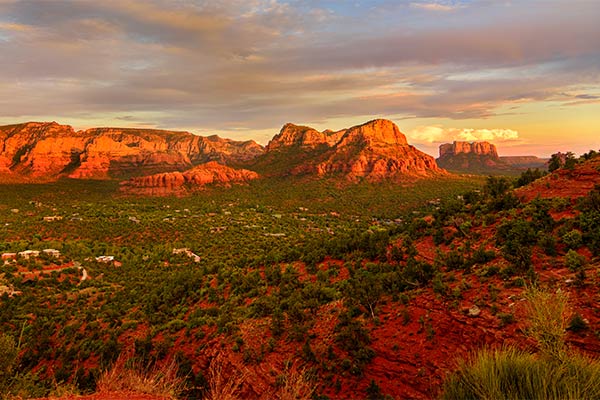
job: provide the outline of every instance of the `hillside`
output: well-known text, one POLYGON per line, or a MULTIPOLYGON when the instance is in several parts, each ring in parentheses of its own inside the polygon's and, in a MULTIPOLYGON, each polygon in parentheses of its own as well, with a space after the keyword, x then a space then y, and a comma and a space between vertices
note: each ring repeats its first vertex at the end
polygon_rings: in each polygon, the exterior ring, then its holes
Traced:
POLYGON ((7 177, 3 181, 31 180, 44 181, 54 180, 60 177, 84 179, 106 179, 173 171, 181 171, 209 161, 225 163, 247 161, 263 153, 262 147, 253 141, 238 142, 216 136, 202 137, 190 133, 147 129, 115 128, 94 128, 83 131, 76 131, 68 125, 60 125, 54 122, 48 123, 31 122, 27 123, 0 127, 0 176, 7 177))

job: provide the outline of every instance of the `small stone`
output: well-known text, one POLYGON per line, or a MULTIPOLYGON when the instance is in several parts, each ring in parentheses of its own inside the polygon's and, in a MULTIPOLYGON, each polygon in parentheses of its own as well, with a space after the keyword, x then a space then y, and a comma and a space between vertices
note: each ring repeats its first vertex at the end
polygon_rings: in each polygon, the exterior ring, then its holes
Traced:
POLYGON ((468 315, 471 317, 475 317, 479 315, 481 312, 480 308, 476 305, 473 305, 468 311, 468 315))

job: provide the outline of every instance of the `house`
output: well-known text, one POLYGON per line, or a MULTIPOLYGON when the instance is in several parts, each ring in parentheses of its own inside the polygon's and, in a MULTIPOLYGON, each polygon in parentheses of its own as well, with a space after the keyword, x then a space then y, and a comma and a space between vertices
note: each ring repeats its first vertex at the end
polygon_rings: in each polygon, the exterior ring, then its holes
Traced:
POLYGON ((47 255, 53 257, 57 258, 60 257, 60 251, 55 249, 44 249, 42 252, 47 255))
POLYGON ((101 256, 95 257, 95 259, 97 262, 106 263, 110 263, 114 261, 114 256, 108 256, 105 255, 101 256))
POLYGON ((4 253, 1 255, 1 259, 5 261, 9 260, 13 260, 16 259, 17 255, 17 253, 4 253))
POLYGON ((50 222, 62 220, 63 218, 62 216, 58 216, 54 215, 56 216, 47 216, 43 217, 43 220, 47 222, 50 222))
POLYGON ((173 249, 172 253, 175 254, 184 254, 188 257, 193 259, 194 262, 199 263, 201 260, 200 256, 194 253, 188 248, 179 248, 177 249, 173 249))
POLYGON ((284 237, 287 235, 284 233, 265 233, 264 236, 273 237, 284 237))
POLYGON ((25 259, 35 258, 39 256, 40 252, 36 250, 24 250, 26 251, 19 252, 18 255, 19 256, 25 259))

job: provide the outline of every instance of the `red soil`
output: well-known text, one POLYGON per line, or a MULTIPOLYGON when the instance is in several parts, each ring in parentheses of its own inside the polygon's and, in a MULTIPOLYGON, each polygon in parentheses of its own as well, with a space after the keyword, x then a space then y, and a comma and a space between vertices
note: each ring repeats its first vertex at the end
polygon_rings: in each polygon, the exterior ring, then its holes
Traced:
POLYGON ((545 198, 566 198, 573 199, 587 195, 596 184, 600 184, 600 156, 576 166, 573 170, 560 169, 547 176, 537 180, 526 186, 516 190, 517 195, 521 197, 526 201, 530 201, 536 197, 545 198))

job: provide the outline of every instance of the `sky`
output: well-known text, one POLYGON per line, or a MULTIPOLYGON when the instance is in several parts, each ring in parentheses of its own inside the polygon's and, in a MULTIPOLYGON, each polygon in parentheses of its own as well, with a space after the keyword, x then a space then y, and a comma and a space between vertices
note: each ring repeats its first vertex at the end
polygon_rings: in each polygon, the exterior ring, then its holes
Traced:
POLYGON ((500 155, 549 155, 557 151, 574 151, 577 155, 600 146, 600 0, 474 0, 470 1, 390 0, 170 0, 36 1, 0 0, 0 125, 31 121, 55 121, 81 129, 98 126, 139 127, 181 130, 266 144, 286 122, 337 130, 381 117, 395 121, 410 143, 436 157, 439 144, 456 140, 487 140, 496 144, 500 155))

